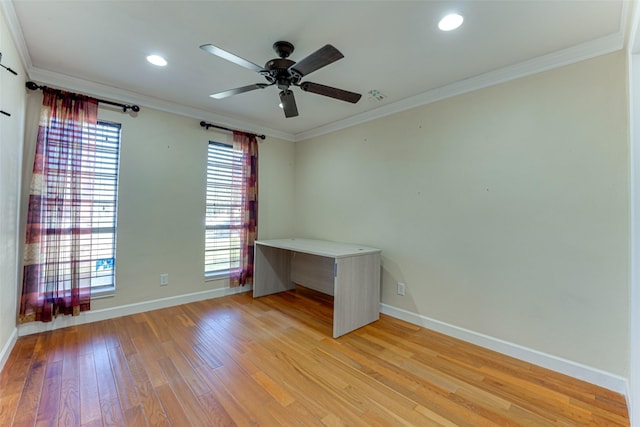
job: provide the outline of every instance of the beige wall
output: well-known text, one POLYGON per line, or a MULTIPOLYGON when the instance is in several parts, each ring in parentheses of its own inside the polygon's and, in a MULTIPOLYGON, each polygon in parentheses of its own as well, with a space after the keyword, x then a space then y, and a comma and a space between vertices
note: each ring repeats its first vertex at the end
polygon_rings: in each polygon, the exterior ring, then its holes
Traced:
MULTIPOLYGON (((119 181, 116 291, 115 296, 93 300, 92 309, 106 309, 226 287, 228 280, 204 280, 204 223, 207 144, 209 140, 224 142, 230 141, 230 134, 203 130, 198 120, 143 107, 136 117, 112 109, 100 107, 99 119, 122 123, 121 163, 119 181), (165 287, 159 287, 159 276, 168 272, 170 284, 165 287)), ((16 330, 16 309, 21 270, 20 261, 30 175, 33 159, 37 124, 42 95, 39 91, 27 93, 24 86, 26 75, 0 9, 0 50, 3 54, 3 63, 19 72, 18 78, 0 69, 0 108, 13 114, 10 118, 0 116, 0 353, 8 349, 16 330), (21 179, 24 184, 20 192, 21 179)), ((270 137, 259 145, 259 175, 260 187, 259 238, 276 238, 290 235, 293 221, 293 205, 294 143, 270 137)))
POLYGON ((7 27, 6 20, 0 7, 0 52, 2 52, 2 64, 18 72, 18 77, 0 68, 0 109, 11 114, 11 118, 0 114, 0 368, 2 364, 3 351, 10 342, 15 333, 16 319, 17 289, 16 285, 18 268, 17 259, 18 215, 20 179, 21 173, 20 169, 23 141, 25 99, 25 73, 15 45, 7 27))
MULTIPOLYGON (((625 54, 616 53, 460 96, 296 144, 271 138, 260 145, 260 239, 293 235, 362 243, 383 248, 383 303, 619 375, 628 376, 628 214, 629 202, 625 54), (398 280, 407 284, 407 296, 394 295, 398 280)), ((197 120, 143 107, 137 118, 101 108, 100 118, 123 124, 118 222, 117 295, 95 301, 94 309, 113 307, 227 286, 226 281, 205 281, 202 274, 203 228, 206 145, 209 139, 224 141, 229 135, 200 129, 197 120), (170 286, 159 287, 160 273, 170 274, 170 286)), ((15 328, 15 309, 19 271, 16 232, 25 109, 31 126, 39 107, 40 94, 25 95, 23 71, 4 19, 0 15, 0 48, 4 62, 20 73, 18 78, 0 69, 0 108, 12 112, 12 118, 0 117, 0 350, 8 343, 15 328)), ((26 145, 24 163, 28 165, 33 151, 26 145)))
POLYGON ((443 322, 623 376, 628 376, 628 300, 629 198, 625 55, 620 52, 462 95, 296 144, 295 230, 299 236, 361 243, 382 248, 383 258, 382 302, 443 322), (397 281, 406 283, 407 296, 396 296, 397 281))
MULTIPOLYGON (((231 142, 231 134, 203 130, 196 119, 163 112, 142 106, 136 116, 111 109, 100 107, 99 119, 120 123, 122 127, 120 160, 116 262, 116 291, 114 296, 93 300, 92 309, 103 309, 226 287, 229 283, 226 279, 205 281, 204 276, 204 222, 207 148, 208 141, 231 142), (169 273, 169 285, 160 287, 159 275, 169 273)), ((260 185, 259 238, 274 238, 290 234, 293 206, 293 143, 268 137, 259 147, 259 177, 260 185)), ((42 95, 39 91, 28 95, 28 108, 27 129, 35 129, 42 95)), ((25 164, 32 162, 35 134, 29 130, 26 140, 27 148, 25 164)))

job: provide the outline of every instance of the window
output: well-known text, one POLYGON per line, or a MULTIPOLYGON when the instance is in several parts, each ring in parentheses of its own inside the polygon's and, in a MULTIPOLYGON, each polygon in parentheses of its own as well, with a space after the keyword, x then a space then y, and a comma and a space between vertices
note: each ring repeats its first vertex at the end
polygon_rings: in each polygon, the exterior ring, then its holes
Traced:
POLYGON ((90 278, 92 291, 113 290, 115 286, 115 257, 116 235, 117 198, 119 159, 120 133, 121 126, 119 124, 99 121, 96 130, 96 153, 95 176, 93 191, 93 199, 87 217, 91 231, 90 235, 92 252, 91 257, 92 272, 90 278))
POLYGON ((119 157, 120 125, 99 121, 94 129, 86 128, 81 132, 95 139, 95 158, 93 147, 88 151, 92 154, 69 158, 68 141, 64 133, 54 124, 49 136, 47 167, 52 173, 47 176, 47 195, 44 211, 46 226, 45 238, 49 248, 57 248, 58 257, 56 262, 48 263, 46 268, 56 269, 55 273, 47 274, 48 280, 55 280, 62 284, 60 289, 71 289, 72 276, 79 273, 79 288, 91 288, 91 294, 114 290, 117 187, 119 157), (85 175, 83 179, 72 181, 70 170, 80 164, 79 175, 85 175), (64 206, 59 205, 61 200, 50 195, 63 194, 64 206))
POLYGON ((230 270, 239 267, 240 251, 240 236, 233 224, 233 217, 237 218, 242 211, 242 200, 243 184, 234 178, 242 167, 242 152, 229 145, 210 141, 208 147, 205 232, 205 256, 204 269, 207 276, 226 273, 230 270))

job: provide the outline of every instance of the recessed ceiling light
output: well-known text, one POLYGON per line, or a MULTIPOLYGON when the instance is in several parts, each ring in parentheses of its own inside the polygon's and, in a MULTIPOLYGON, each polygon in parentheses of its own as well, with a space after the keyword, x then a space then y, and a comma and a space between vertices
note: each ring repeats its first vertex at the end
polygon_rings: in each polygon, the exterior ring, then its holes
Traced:
POLYGON ((165 66, 167 65, 167 61, 162 57, 158 55, 150 55, 146 57, 147 61, 154 65, 159 66, 165 66))
POLYGON ((441 19, 438 25, 439 29, 443 31, 450 31, 458 28, 462 24, 464 19, 461 15, 453 13, 448 15, 441 19))

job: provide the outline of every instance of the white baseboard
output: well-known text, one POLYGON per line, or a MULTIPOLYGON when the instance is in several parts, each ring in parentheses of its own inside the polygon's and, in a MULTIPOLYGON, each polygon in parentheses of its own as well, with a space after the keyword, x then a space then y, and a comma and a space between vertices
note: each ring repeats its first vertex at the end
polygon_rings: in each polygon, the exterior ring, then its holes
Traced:
POLYGON ((381 303, 381 312, 388 315, 425 328, 510 356, 596 385, 613 391, 628 397, 629 384, 626 378, 585 365, 545 353, 489 336, 452 325, 418 314, 381 303))
POLYGON ((5 365, 9 357, 9 356, 15 345, 18 337, 18 329, 14 328, 9 338, 5 344, 0 352, 0 373, 5 365))
POLYGON ((638 420, 634 422, 634 418, 637 418, 636 410, 633 406, 633 394, 632 390, 631 381, 627 382, 627 388, 625 394, 625 399, 628 411, 630 426, 639 426, 638 420))
MULTIPOLYGON (((462 328, 382 303, 380 307, 382 313, 437 332, 540 366, 614 391, 628 397, 629 393, 629 384, 626 378, 575 362, 462 328)), ((17 337, 61 328, 104 320, 198 301, 251 291, 251 286, 222 288, 131 304, 105 309, 84 312, 77 316, 64 316, 47 323, 35 322, 19 325, 14 331, 0 353, 0 371, 6 362, 16 342, 17 337)))
POLYGON ((253 286, 240 286, 231 288, 228 287, 187 294, 142 302, 104 309, 86 311, 77 316, 61 316, 55 319, 51 322, 31 322, 19 325, 17 330, 19 336, 23 336, 62 328, 70 326, 84 324, 159 309, 209 299, 251 291, 253 286))

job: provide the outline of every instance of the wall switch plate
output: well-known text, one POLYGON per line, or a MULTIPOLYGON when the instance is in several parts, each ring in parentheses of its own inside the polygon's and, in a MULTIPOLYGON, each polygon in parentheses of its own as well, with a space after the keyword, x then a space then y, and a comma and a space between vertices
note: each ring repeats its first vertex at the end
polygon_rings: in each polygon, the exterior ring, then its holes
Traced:
POLYGON ((398 282, 397 285, 397 294, 403 296, 405 295, 405 284, 400 282, 398 282))
POLYGON ((161 274, 160 277, 160 286, 165 286, 169 284, 169 278, 168 274, 161 274))

